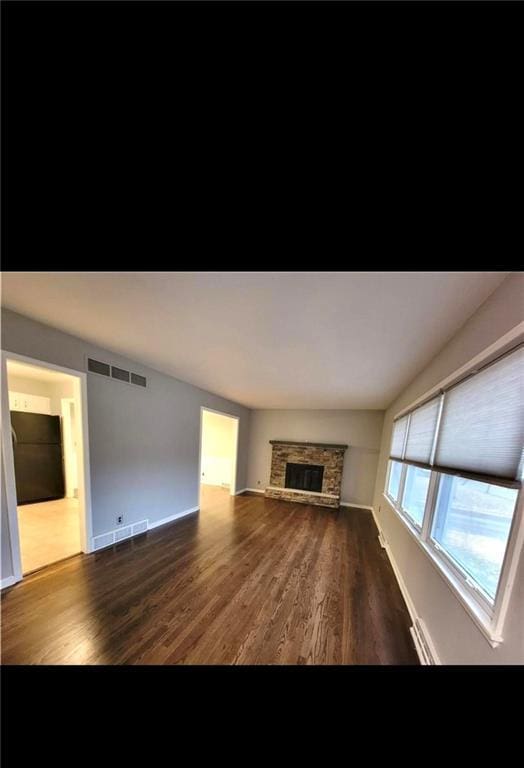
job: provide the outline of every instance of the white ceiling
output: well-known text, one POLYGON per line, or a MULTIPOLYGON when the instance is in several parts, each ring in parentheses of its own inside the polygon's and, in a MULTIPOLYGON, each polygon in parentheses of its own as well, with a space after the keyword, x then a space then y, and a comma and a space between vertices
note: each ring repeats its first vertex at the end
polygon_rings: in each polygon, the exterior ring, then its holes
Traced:
POLYGON ((43 382, 60 383, 68 382, 74 380, 74 377, 51 369, 24 363, 14 360, 7 360, 7 370, 8 376, 14 376, 43 382))
POLYGON ((508 274, 500 272, 364 272, 288 273, 284 272, 164 273, 2 273, 2 300, 4 306, 252 408, 386 408, 508 274))

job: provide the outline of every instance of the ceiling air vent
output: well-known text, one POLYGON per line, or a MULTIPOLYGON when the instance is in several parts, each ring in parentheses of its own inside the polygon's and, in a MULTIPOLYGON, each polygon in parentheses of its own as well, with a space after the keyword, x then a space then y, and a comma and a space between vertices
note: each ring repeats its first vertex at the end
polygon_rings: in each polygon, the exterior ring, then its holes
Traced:
POLYGON ((110 367, 108 364, 92 359, 88 358, 88 371, 96 373, 102 375, 106 376, 110 376, 110 367))
POLYGON ((130 376, 129 371, 119 368, 115 366, 111 366, 111 376, 122 381, 129 382, 129 378, 130 376))
POLYGON ((139 386, 146 387, 146 378, 140 375, 133 373, 131 373, 131 383, 135 384, 139 386))

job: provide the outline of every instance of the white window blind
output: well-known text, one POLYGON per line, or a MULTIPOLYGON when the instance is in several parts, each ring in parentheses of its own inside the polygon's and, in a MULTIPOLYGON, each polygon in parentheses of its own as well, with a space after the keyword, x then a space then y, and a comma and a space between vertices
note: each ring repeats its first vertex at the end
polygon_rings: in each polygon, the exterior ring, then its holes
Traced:
POLYGON ((445 393, 434 465, 453 469, 467 471, 509 479, 520 479, 518 475, 524 442, 524 349, 520 348, 480 371, 470 378, 450 389, 445 393))
POLYGON ((403 458, 403 451, 407 424, 409 416, 406 416, 394 422, 390 454, 391 458, 403 458))
POLYGON ((437 397, 424 405, 414 410, 411 415, 405 454, 404 458, 408 461, 414 461, 429 464, 436 430, 440 404, 440 397, 437 397))

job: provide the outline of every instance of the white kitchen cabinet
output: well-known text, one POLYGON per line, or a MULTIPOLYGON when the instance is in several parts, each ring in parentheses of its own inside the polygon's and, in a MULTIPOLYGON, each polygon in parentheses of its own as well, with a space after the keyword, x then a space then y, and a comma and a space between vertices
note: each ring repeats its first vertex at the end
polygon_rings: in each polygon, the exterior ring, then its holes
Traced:
POLYGON ((32 413, 51 415, 51 398, 37 395, 30 395, 22 393, 9 391, 9 407, 11 411, 26 411, 32 413))

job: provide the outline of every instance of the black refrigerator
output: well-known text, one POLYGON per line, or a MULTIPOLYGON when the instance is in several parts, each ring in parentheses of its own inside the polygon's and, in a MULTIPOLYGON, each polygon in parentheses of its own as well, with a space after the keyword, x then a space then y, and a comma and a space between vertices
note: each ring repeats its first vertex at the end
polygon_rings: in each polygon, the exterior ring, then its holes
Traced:
POLYGON ((11 428, 13 445, 17 500, 19 505, 61 498, 65 497, 65 492, 60 417, 25 412, 11 411, 11 428))

